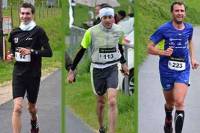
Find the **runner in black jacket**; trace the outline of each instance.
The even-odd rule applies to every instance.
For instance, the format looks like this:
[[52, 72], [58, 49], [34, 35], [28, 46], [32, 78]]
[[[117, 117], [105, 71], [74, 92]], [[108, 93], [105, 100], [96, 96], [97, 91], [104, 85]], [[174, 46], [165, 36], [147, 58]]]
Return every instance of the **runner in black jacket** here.
[[12, 119], [13, 133], [21, 133], [21, 122], [20, 118], [23, 104], [23, 98], [27, 92], [28, 105], [28, 109], [30, 113], [31, 117], [31, 133], [38, 133], [39, 131], [38, 123], [37, 118], [37, 112], [36, 103], [39, 89], [41, 73], [41, 61], [42, 61], [41, 57], [52, 57], [52, 51], [49, 44], [49, 40], [45, 32], [41, 27], [37, 26], [33, 19], [34, 14], [35, 10], [34, 6], [28, 3], [23, 3], [20, 9], [20, 17], [21, 23], [19, 27], [13, 30], [10, 34], [9, 41], [11, 44], [11, 54], [8, 56], [11, 58], [15, 57], [16, 61], [14, 65], [12, 87], [13, 85], [13, 93], [14, 105]]

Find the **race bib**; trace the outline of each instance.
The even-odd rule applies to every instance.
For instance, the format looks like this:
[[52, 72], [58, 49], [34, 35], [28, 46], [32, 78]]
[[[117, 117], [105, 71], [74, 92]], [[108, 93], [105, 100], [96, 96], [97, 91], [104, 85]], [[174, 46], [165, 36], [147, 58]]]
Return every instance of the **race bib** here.
[[185, 70], [186, 66], [186, 64], [184, 60], [185, 59], [179, 58], [175, 58], [171, 57], [168, 62], [168, 68], [172, 70], [181, 71]]
[[31, 62], [31, 56], [29, 55], [22, 55], [18, 52], [15, 52], [15, 60], [19, 62]]
[[116, 49], [117, 48], [100, 48], [99, 51], [99, 61], [102, 62], [109, 62], [115, 60], [119, 58], [119, 55]]

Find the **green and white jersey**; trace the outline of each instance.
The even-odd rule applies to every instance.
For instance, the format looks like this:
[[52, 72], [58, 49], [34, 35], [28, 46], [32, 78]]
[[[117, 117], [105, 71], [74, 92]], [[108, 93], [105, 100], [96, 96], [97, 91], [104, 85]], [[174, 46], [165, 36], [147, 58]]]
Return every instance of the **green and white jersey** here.
[[104, 68], [118, 63], [120, 59], [121, 55], [120, 50], [119, 52], [118, 44], [122, 44], [123, 37], [123, 33], [119, 26], [115, 24], [114, 23], [111, 29], [109, 29], [105, 28], [101, 23], [99, 24], [94, 26], [90, 28], [86, 31], [81, 43], [82, 48], [86, 48], [90, 47], [91, 49], [91, 53], [92, 65], [96, 68]]

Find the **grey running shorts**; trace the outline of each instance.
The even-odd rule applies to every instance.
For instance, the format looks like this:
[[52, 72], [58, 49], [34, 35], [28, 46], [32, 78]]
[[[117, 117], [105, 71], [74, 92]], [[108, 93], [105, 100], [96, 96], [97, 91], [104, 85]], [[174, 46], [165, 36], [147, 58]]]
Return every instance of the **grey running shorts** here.
[[117, 64], [115, 65], [114, 65], [104, 68], [92, 68], [91, 66], [91, 80], [93, 88], [94, 93], [97, 95], [102, 96], [106, 93], [108, 88], [117, 88], [118, 86], [118, 68]]

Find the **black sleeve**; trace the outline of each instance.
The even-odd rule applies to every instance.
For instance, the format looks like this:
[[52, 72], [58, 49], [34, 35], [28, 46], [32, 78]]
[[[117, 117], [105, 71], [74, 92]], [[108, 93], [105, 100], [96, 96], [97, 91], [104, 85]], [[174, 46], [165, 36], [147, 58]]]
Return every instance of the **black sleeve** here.
[[12, 31], [9, 36], [8, 40], [10, 43], [11, 44], [10, 51], [14, 56], [15, 52], [15, 46], [12, 39]]
[[44, 30], [42, 29], [40, 29], [39, 32], [40, 32], [39, 37], [40, 44], [42, 45], [42, 49], [40, 50], [34, 50], [33, 54], [36, 55], [43, 57], [52, 57], [53, 54], [49, 43], [49, 40]]
[[126, 61], [124, 57], [124, 53], [123, 50], [124, 52], [122, 45], [118, 44], [121, 55], [120, 62], [122, 64], [126, 63]]
[[86, 50], [85, 48], [81, 47], [77, 54], [76, 55], [72, 65], [71, 66], [71, 70], [75, 70], [76, 67], [83, 56]]
[[70, 69], [72, 64], [72, 60], [70, 56], [67, 52], [66, 50], [65, 53], [65, 66], [66, 70], [70, 71], [68, 70]]

